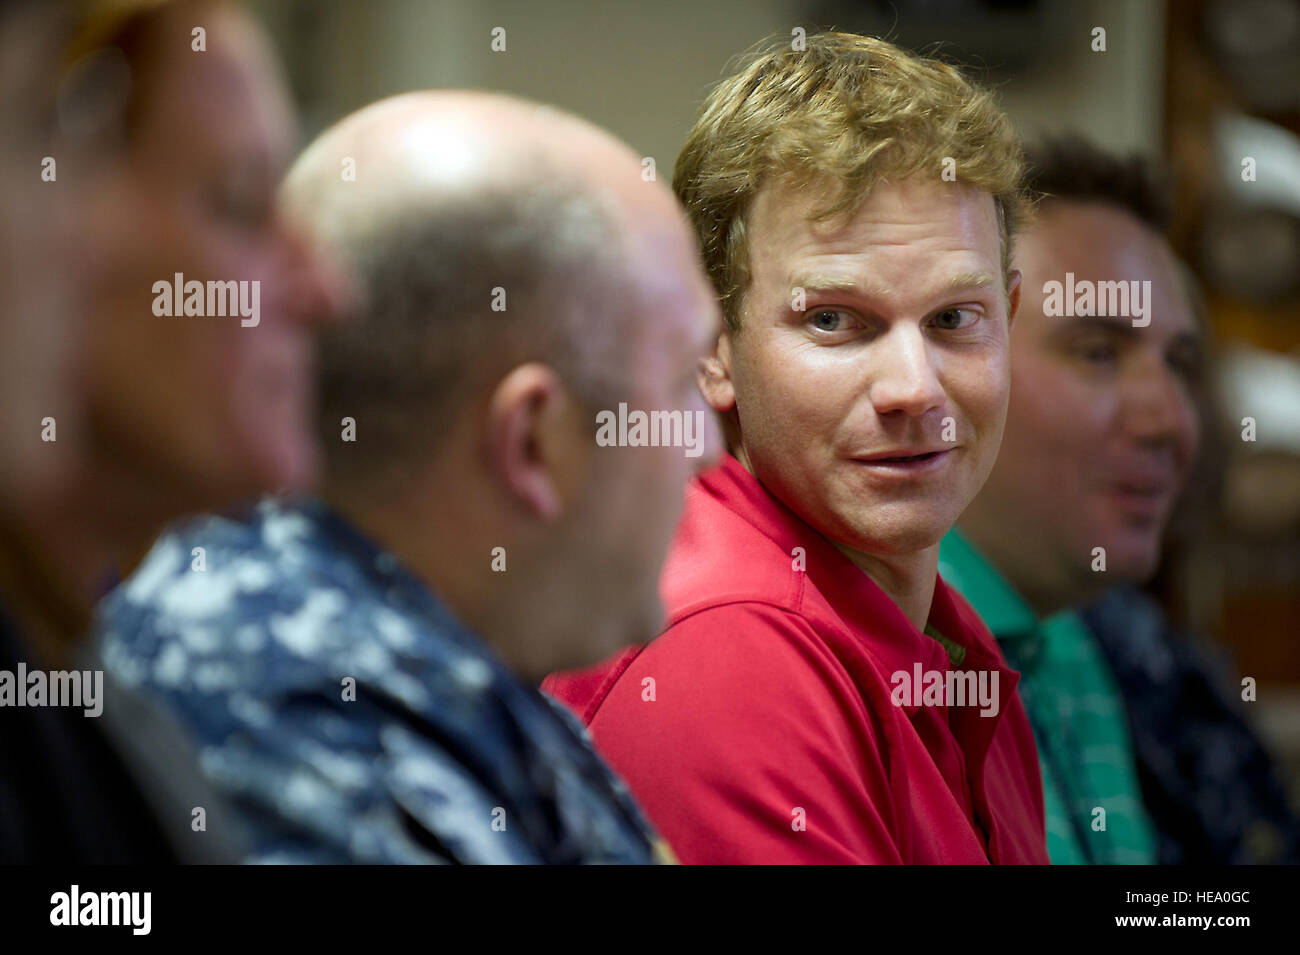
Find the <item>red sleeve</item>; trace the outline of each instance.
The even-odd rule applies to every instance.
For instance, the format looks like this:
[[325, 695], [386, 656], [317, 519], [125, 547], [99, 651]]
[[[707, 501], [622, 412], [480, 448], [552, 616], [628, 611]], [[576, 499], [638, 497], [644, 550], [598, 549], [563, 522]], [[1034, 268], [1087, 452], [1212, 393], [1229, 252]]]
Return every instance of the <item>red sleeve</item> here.
[[707, 609], [676, 624], [634, 658], [594, 712], [590, 726], [597, 747], [628, 784], [643, 808], [683, 862], [699, 864], [754, 863], [901, 863], [895, 837], [897, 821], [882, 754], [882, 727], [871, 717], [860, 693], [807, 620], [778, 608], [759, 604], [737, 604]]

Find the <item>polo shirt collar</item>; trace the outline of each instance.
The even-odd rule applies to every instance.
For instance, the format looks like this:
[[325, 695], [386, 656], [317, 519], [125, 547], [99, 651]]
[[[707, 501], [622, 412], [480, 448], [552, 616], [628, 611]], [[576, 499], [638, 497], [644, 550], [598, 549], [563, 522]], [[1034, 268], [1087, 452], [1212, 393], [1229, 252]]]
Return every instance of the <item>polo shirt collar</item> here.
[[[948, 653], [939, 642], [918, 630], [888, 595], [843, 553], [774, 496], [735, 458], [727, 453], [720, 465], [698, 478], [700, 488], [763, 533], [794, 560], [795, 547], [804, 548], [806, 574], [855, 637], [882, 664], [887, 673], [911, 672], [919, 661], [926, 670], [949, 670]], [[971, 628], [943, 577], [937, 577], [928, 623], [947, 638], [966, 647], [967, 655], [962, 669], [999, 669], [999, 714], [1004, 713], [1008, 699], [1014, 691], [1020, 675], [1003, 666], [992, 649], [980, 645], [972, 636]], [[919, 708], [916, 704], [902, 706], [910, 718]], [[987, 719], [986, 724], [995, 724], [999, 720]]]
[[956, 527], [941, 540], [939, 570], [941, 575], [969, 601], [1004, 648], [1012, 665], [1020, 669], [1032, 668], [1041, 655], [1043, 647], [1042, 620], [1030, 605], [982, 553]]

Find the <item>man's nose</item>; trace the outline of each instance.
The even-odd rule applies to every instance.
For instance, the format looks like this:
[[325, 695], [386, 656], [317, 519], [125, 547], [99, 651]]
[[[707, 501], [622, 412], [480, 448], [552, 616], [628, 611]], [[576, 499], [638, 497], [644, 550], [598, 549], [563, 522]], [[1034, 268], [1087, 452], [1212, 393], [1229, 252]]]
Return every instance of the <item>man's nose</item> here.
[[936, 370], [931, 352], [919, 327], [908, 324], [900, 324], [890, 330], [873, 344], [870, 362], [869, 398], [878, 414], [902, 413], [911, 416], [920, 416], [942, 405], [945, 395]]
[[1163, 355], [1152, 352], [1133, 365], [1125, 383], [1124, 425], [1126, 432], [1142, 443], [1176, 446], [1187, 457], [1193, 453], [1198, 437], [1198, 421], [1194, 401], [1186, 385], [1168, 365]]

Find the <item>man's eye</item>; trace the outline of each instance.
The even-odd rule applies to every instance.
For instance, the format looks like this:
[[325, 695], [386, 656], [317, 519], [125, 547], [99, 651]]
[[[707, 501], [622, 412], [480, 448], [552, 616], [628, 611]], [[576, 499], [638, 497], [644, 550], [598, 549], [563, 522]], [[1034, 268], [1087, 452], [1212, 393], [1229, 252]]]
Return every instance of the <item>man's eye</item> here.
[[1113, 362], [1117, 356], [1117, 350], [1112, 343], [1101, 341], [1079, 343], [1076, 349], [1078, 356], [1089, 363], [1102, 364]]
[[833, 332], [841, 330], [849, 326], [847, 313], [836, 310], [819, 310], [811, 313], [810, 321], [816, 329], [826, 332]]
[[934, 316], [934, 324], [938, 327], [945, 330], [958, 330], [974, 324], [979, 319], [979, 313], [972, 309], [958, 308], [950, 308], [941, 311]]
[[208, 194], [211, 209], [214, 215], [226, 222], [236, 226], [251, 229], [261, 228], [273, 218], [275, 209], [275, 194], [267, 181], [242, 168], [237, 168], [214, 182]]
[[1188, 381], [1199, 381], [1203, 375], [1204, 367], [1203, 358], [1198, 352], [1176, 351], [1168, 357], [1168, 363], [1174, 371]]
[[221, 214], [228, 220], [237, 225], [252, 228], [260, 227], [271, 218], [273, 206], [268, 197], [247, 195], [226, 196], [220, 210]]

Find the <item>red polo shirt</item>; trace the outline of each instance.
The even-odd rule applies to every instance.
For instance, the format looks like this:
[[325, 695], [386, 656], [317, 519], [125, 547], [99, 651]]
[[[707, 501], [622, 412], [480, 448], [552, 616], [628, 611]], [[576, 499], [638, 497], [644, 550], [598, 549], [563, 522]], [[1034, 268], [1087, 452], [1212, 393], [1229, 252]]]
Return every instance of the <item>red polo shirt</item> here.
[[979, 706], [893, 704], [893, 673], [950, 669], [948, 653], [939, 642], [919, 631], [875, 584], [830, 543], [769, 494], [739, 462], [730, 457], [688, 488], [685, 513], [660, 581], [670, 622], [664, 634], [644, 647], [632, 647], [594, 669], [548, 676], [542, 686], [588, 723], [599, 751], [622, 777], [683, 863], [1046, 863], [1042, 789], [1033, 734], [1015, 687], [1020, 675], [1008, 669], [991, 635], [967, 602], [937, 579], [929, 626], [967, 650], [962, 668], [998, 673], [997, 713], [981, 717]]

